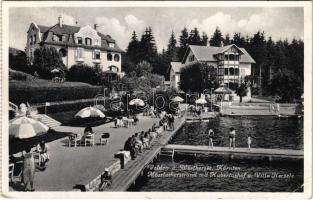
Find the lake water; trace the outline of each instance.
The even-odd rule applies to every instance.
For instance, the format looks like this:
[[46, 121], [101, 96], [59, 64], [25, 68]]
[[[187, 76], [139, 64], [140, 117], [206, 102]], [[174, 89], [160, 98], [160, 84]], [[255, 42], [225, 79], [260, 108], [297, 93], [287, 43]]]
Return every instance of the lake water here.
[[[293, 191], [302, 192], [303, 176], [303, 160], [284, 159], [274, 160], [270, 162], [267, 158], [249, 158], [237, 157], [232, 159], [227, 156], [200, 156], [176, 155], [174, 161], [167, 157], [161, 157], [154, 165], [150, 165], [145, 171], [144, 176], [140, 178], [139, 182], [136, 186], [129, 189], [131, 191], [181, 191], [242, 192], [246, 191], [255, 192], [291, 192]], [[249, 132], [253, 136], [252, 147], [265, 148], [296, 149], [303, 149], [303, 120], [285, 120], [268, 117], [230, 118], [222, 117], [217, 119], [212, 120], [208, 123], [186, 123], [179, 131], [171, 142], [173, 144], [208, 145], [208, 139], [204, 132], [209, 128], [213, 128], [215, 132], [214, 145], [219, 146], [227, 146], [229, 128], [234, 127], [236, 131], [236, 146], [241, 147], [247, 147], [246, 137]]]

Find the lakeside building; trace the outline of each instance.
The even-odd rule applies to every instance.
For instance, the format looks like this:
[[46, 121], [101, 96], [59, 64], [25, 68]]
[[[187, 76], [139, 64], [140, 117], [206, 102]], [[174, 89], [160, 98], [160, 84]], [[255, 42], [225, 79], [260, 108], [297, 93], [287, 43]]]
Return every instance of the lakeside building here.
[[121, 70], [121, 53], [123, 52], [113, 38], [109, 35], [105, 35], [97, 31], [97, 24], [95, 24], [93, 28], [89, 25], [81, 27], [63, 24], [61, 15], [58, 19], [58, 23], [50, 27], [37, 24], [33, 22], [31, 23], [27, 32], [27, 42], [25, 50], [29, 62], [32, 63], [34, 58], [34, 51], [41, 46], [45, 45], [56, 48], [56, 49], [60, 54], [65, 65], [69, 68], [75, 64], [86, 64], [90, 66], [97, 66], [101, 68], [103, 72], [107, 72], [109, 74], [115, 73], [119, 76], [123, 76], [125, 74]]
[[171, 86], [179, 89], [180, 79], [180, 75], [181, 69], [185, 67], [193, 64], [198, 62], [207, 64], [212, 66], [217, 69], [217, 77], [220, 84], [222, 83], [227, 84], [232, 83], [236, 83], [240, 84], [241, 80], [243, 80], [245, 76], [251, 75], [251, 64], [255, 63], [254, 60], [244, 48], [239, 48], [234, 44], [219, 47], [211, 46], [207, 46], [189, 45], [181, 62], [171, 62], [170, 71], [170, 78]]

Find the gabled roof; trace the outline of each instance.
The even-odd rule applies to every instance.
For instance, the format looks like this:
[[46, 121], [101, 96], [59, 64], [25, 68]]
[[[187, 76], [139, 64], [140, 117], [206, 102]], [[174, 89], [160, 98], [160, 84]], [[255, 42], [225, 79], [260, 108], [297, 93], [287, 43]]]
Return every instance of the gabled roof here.
[[236, 44], [230, 44], [232, 45], [228, 45], [221, 47], [219, 47], [218, 53], [223, 53], [232, 47], [234, 47], [240, 51], [240, 53], [242, 53], [243, 55], [243, 53], [240, 48], [235, 45]]
[[180, 73], [181, 69], [183, 68], [183, 64], [180, 62], [172, 62], [170, 63], [171, 65], [171, 70], [172, 68], [175, 73]]
[[63, 24], [61, 28], [59, 24], [57, 24], [53, 26], [46, 31], [51, 31], [55, 34], [72, 34], [77, 33], [80, 29], [80, 27], [74, 26]]
[[[74, 44], [74, 41], [70, 36], [67, 41], [63, 42], [50, 41], [46, 41], [49, 32], [53, 32], [54, 34], [61, 35], [66, 34], [73, 37], [75, 33], [79, 32], [80, 28], [81, 27], [63, 24], [61, 28], [59, 24], [55, 24], [55, 25], [50, 27], [39, 25], [38, 26], [38, 27], [43, 35], [42, 40], [44, 43], [51, 44], [73, 46], [80, 46], [86, 48], [96, 48], [95, 46], [91, 46]], [[120, 52], [124, 51], [118, 46], [116, 42], [110, 35], [106, 35], [99, 32], [97, 32], [98, 34], [101, 38], [101, 47], [100, 49], [108, 51]], [[109, 43], [114, 43], [114, 47], [109, 47]]]
[[102, 40], [105, 40], [109, 42], [115, 43], [115, 40], [113, 38], [112, 39], [110, 35], [105, 35], [99, 32], [97, 32], [99, 36], [100, 36]]
[[39, 28], [41, 33], [43, 33], [47, 31], [49, 28], [50, 30], [50, 27], [39, 25], [38, 24], [38, 28]]
[[[242, 53], [240, 62], [245, 63], [255, 63], [255, 61], [254, 60], [244, 48], [240, 48], [235, 45], [228, 45], [223, 47], [207, 46], [189, 45], [189, 50], [188, 48], [187, 52], [192, 51], [196, 58], [199, 62], [204, 61], [218, 61], [215, 55], [223, 52], [227, 50], [232, 46], [234, 46], [239, 49]], [[183, 61], [183, 63], [186, 58], [187, 54], [185, 54]]]

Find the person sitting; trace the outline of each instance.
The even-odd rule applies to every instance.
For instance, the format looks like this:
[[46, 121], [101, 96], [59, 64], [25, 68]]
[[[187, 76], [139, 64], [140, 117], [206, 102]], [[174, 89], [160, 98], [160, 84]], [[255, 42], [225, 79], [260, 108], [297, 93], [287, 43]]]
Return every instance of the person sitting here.
[[152, 132], [156, 132], [156, 123], [153, 123], [151, 130]]
[[46, 162], [48, 162], [50, 158], [48, 153], [48, 149], [47, 146], [44, 141], [42, 141], [37, 145], [36, 150], [40, 155], [41, 160], [40, 161], [41, 165], [44, 166], [45, 166]]
[[124, 150], [127, 151], [131, 151], [131, 137], [129, 137], [126, 141], [124, 145]]
[[108, 169], [105, 169], [103, 173], [102, 173], [100, 178], [101, 180], [99, 187], [99, 191], [104, 191], [104, 190], [112, 185], [112, 176]]
[[94, 133], [91, 126], [89, 125], [85, 128], [84, 132], [84, 136], [85, 135], [93, 134]]
[[134, 121], [134, 125], [138, 124], [136, 123], [139, 122], [139, 120], [135, 114], [133, 117]]
[[130, 146], [131, 150], [130, 148], [131, 159], [133, 160], [135, 159], [137, 155], [137, 151], [136, 144], [135, 135], [132, 135], [131, 139], [130, 140]]
[[151, 140], [152, 138], [150, 136], [150, 132], [148, 131], [149, 132], [145, 132], [142, 139], [143, 143], [145, 147], [145, 148], [150, 149]]
[[138, 133], [135, 133], [135, 146], [137, 150], [138, 148], [138, 152], [141, 153], [142, 153], [143, 147], [143, 146], [142, 142]]

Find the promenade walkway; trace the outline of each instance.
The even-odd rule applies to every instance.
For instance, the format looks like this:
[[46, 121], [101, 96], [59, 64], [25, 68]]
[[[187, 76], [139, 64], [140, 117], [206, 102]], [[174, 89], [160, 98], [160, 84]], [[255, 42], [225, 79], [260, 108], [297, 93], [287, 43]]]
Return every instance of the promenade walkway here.
[[152, 146], [150, 150], [145, 151], [141, 154], [134, 160], [129, 161], [126, 165], [124, 169], [121, 169], [113, 175], [113, 182], [112, 186], [107, 190], [112, 191], [126, 191], [142, 172], [145, 168], [160, 152], [162, 147], [167, 144], [185, 122], [185, 117], [180, 117], [182, 118], [176, 118], [174, 126], [176, 128], [172, 131], [164, 131], [160, 133], [160, 134], [152, 144]]
[[[103, 146], [97, 145], [90, 147], [88, 146], [68, 147], [68, 138], [62, 138], [54, 141], [47, 144], [50, 154], [50, 160], [45, 171], [36, 171], [35, 176], [35, 187], [36, 191], [71, 191], [76, 184], [86, 184], [103, 172], [104, 168], [109, 167], [114, 159], [114, 153], [115, 153], [122, 149], [127, 138], [136, 132], [149, 130], [154, 122], [159, 122], [158, 118], [139, 116], [139, 123], [131, 128], [115, 128], [113, 122], [95, 127], [93, 129], [95, 133], [95, 142], [99, 143], [100, 134], [104, 132], [109, 132], [111, 136], [108, 145]], [[83, 133], [84, 129], [85, 128], [61, 126], [55, 129], [60, 132], [79, 133]], [[15, 190], [14, 188], [10, 187], [10, 190]]]

